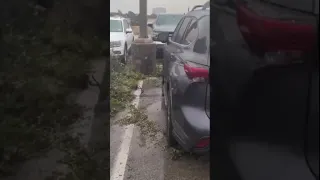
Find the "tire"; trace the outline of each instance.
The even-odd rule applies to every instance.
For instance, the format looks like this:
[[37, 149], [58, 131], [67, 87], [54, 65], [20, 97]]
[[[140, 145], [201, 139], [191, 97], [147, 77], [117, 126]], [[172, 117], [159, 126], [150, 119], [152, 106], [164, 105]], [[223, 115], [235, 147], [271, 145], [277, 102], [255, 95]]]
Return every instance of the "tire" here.
[[165, 86], [164, 81], [164, 77], [163, 75], [162, 75], [161, 79], [162, 77], [161, 82], [162, 80], [161, 85], [161, 97], [164, 97], [164, 87], [165, 89], [164, 84]]
[[163, 91], [163, 87], [162, 86], [162, 90], [161, 103], [161, 110], [167, 111], [166, 110], [166, 104], [164, 95]]
[[121, 63], [126, 64], [127, 62], [127, 56], [128, 58], [127, 49], [127, 45], [125, 45], [124, 52], [122, 59], [121, 58]]
[[130, 47], [127, 52], [128, 56], [131, 56], [132, 54], [132, 48]]
[[166, 113], [166, 136], [167, 142], [169, 147], [174, 147], [178, 144], [177, 143], [173, 135], [172, 118], [172, 113], [171, 115], [172, 110], [171, 103], [172, 105], [171, 100], [171, 96], [166, 95], [168, 96], [164, 97], [165, 98], [167, 98]]

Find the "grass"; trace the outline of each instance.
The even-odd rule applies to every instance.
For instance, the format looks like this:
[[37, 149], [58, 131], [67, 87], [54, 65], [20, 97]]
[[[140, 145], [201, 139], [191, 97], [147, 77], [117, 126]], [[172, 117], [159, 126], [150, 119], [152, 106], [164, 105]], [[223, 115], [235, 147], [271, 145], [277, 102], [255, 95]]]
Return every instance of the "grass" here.
[[[84, 37], [76, 33], [70, 28], [64, 31], [63, 24], [56, 24], [56, 29], [45, 30], [50, 23], [46, 21], [46, 16], [39, 13], [35, 14], [32, 4], [24, 6], [23, 11], [19, 12], [19, 16], [8, 22], [2, 29], [2, 38], [0, 43], [5, 47], [3, 56], [0, 62], [0, 136], [0, 179], [10, 176], [14, 176], [19, 170], [19, 166], [27, 160], [37, 157], [44, 157], [48, 151], [57, 148], [66, 153], [66, 156], [62, 162], [68, 166], [73, 175], [73, 179], [77, 179], [93, 177], [102, 165], [92, 159], [94, 151], [87, 149], [78, 141], [78, 137], [74, 137], [67, 133], [71, 130], [71, 126], [82, 119], [85, 108], [76, 103], [75, 99], [70, 99], [70, 95], [81, 91], [82, 84], [86, 83], [82, 77], [87, 73], [91, 71], [91, 63], [89, 59], [93, 55], [98, 55], [104, 50], [103, 47], [104, 42], [95, 37], [88, 36]], [[83, 175], [84, 171], [88, 174]]]
[[132, 103], [131, 102], [134, 98], [133, 92], [137, 87], [137, 85], [138, 81], [144, 79], [145, 77], [141, 74], [135, 71], [128, 65], [124, 65], [120, 63], [116, 58], [111, 61], [115, 61], [111, 69], [110, 80], [110, 100], [111, 114], [110, 112], [111, 117], [113, 117], [120, 111], [126, 108], [128, 104]]
[[127, 125], [134, 124], [139, 127], [141, 135], [145, 137], [152, 138], [150, 139], [155, 140], [156, 136], [159, 131], [159, 130], [155, 122], [148, 119], [148, 117], [145, 113], [145, 110], [136, 108], [137, 107], [131, 106], [130, 105], [130, 110], [128, 115], [125, 117], [117, 121], [116, 123], [123, 126]]

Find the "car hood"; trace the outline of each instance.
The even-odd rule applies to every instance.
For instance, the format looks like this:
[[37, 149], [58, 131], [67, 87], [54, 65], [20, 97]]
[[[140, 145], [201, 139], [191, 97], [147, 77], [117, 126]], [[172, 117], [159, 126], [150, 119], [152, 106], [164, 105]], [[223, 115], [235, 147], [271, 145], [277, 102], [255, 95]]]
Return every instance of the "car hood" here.
[[159, 32], [173, 32], [175, 29], [177, 25], [159, 25], [161, 26], [157, 25], [155, 25], [153, 30]]
[[125, 36], [123, 32], [110, 32], [110, 42], [115, 41], [121, 41], [125, 40]]

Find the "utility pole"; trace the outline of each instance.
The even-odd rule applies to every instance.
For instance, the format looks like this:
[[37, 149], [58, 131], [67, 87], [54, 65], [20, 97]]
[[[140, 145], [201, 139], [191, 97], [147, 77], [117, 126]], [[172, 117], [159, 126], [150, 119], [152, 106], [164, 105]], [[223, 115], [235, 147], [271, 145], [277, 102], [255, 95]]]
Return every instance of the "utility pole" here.
[[139, 18], [140, 31], [140, 35], [139, 38], [148, 38], [147, 27], [147, 0], [140, 0], [139, 3], [140, 3], [139, 6], [140, 9], [138, 10], [140, 11]]
[[151, 38], [148, 37], [147, 24], [147, 0], [139, 0], [139, 5], [140, 9], [139, 18], [140, 31], [139, 38], [135, 39], [133, 43], [131, 48], [132, 54], [132, 63], [136, 71], [143, 73], [141, 74], [149, 75], [154, 74], [156, 71], [156, 45]]

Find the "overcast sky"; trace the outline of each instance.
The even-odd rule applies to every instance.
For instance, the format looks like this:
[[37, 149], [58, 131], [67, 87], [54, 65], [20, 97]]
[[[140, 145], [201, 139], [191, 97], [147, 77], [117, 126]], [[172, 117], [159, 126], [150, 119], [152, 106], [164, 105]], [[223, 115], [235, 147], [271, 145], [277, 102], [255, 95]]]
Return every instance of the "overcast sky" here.
[[[162, 7], [166, 8], [167, 13], [183, 13], [187, 12], [189, 6], [191, 10], [191, 8], [196, 5], [200, 5], [203, 4], [209, 0], [147, 0], [148, 6], [148, 14], [152, 14], [152, 8], [158, 7]], [[112, 12], [116, 12], [120, 10], [124, 13], [128, 13], [126, 12], [131, 11], [138, 14], [139, 10], [139, 0], [110, 0], [110, 11]]]

